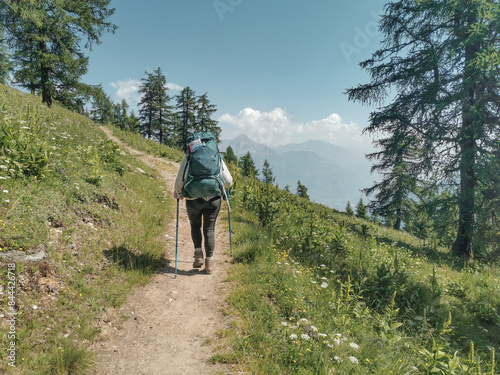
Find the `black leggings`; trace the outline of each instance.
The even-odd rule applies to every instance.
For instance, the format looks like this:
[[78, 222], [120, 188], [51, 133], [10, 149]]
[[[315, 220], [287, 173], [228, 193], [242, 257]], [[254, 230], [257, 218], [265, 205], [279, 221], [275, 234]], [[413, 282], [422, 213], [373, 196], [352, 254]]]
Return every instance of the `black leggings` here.
[[186, 200], [186, 207], [191, 226], [191, 234], [195, 249], [196, 248], [202, 248], [202, 238], [201, 227], [203, 218], [203, 235], [205, 239], [205, 254], [207, 258], [213, 257], [215, 246], [215, 223], [221, 207], [221, 196], [212, 198], [208, 201], [202, 198], [199, 198], [195, 200]]

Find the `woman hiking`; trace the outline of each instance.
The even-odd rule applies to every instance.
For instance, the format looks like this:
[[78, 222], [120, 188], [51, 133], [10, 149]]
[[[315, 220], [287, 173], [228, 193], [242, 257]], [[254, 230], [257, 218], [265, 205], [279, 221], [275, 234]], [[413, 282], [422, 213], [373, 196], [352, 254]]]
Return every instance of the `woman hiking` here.
[[[210, 274], [214, 271], [215, 225], [221, 206], [222, 198], [226, 196], [225, 189], [232, 185], [232, 177], [219, 153], [215, 137], [211, 132], [199, 132], [187, 137], [187, 153], [181, 164], [175, 183], [174, 192], [174, 199], [181, 199], [186, 198], [186, 207], [191, 227], [191, 235], [195, 249], [194, 256], [193, 268], [201, 268], [204, 264], [206, 273]], [[204, 238], [205, 254], [203, 253], [202, 244]]]

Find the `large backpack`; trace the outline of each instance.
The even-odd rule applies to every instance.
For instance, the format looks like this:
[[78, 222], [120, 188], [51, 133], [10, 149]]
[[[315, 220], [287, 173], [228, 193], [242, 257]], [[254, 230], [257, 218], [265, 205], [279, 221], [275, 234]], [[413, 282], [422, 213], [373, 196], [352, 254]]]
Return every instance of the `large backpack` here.
[[220, 174], [220, 156], [215, 136], [210, 132], [199, 132], [191, 134], [187, 139], [187, 159], [186, 168], [183, 174], [184, 178], [184, 187], [182, 192], [184, 197], [193, 198], [220, 196], [223, 194], [223, 185], [222, 178]]

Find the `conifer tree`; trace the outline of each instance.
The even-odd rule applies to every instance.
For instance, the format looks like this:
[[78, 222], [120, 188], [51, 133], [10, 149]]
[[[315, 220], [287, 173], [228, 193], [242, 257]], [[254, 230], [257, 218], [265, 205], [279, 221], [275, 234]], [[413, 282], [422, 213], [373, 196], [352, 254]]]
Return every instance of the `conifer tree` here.
[[236, 165], [238, 160], [231, 146], [228, 146], [224, 157], [226, 164], [232, 164]]
[[94, 121], [101, 124], [109, 124], [114, 122], [114, 108], [115, 106], [108, 95], [103, 91], [102, 85], [99, 85], [94, 88], [92, 98], [92, 108], [90, 114], [90, 118]]
[[2, 30], [2, 26], [0, 24], [0, 83], [4, 85], [7, 81], [8, 74], [11, 68], [11, 65], [9, 56], [7, 52], [7, 47], [5, 43], [4, 36], [4, 34]]
[[259, 172], [258, 171], [255, 167], [255, 164], [251, 155], [249, 151], [243, 156], [241, 157], [240, 161], [241, 173], [243, 176], [250, 177], [257, 177]]
[[221, 130], [216, 120], [212, 120], [211, 116], [216, 112], [217, 108], [215, 105], [211, 104], [208, 98], [207, 93], [205, 93], [198, 98], [196, 113], [196, 125], [197, 131], [206, 132], [212, 132], [216, 138], [216, 142], [220, 142], [220, 136]]
[[296, 194], [299, 198], [300, 197], [304, 198], [308, 200], [310, 199], [308, 194], [307, 193], [308, 189], [299, 181], [297, 183], [297, 187]]
[[[500, 8], [498, 1], [474, 0], [439, 1], [398, 0], [387, 4], [379, 27], [385, 37], [382, 48], [360, 65], [370, 73], [371, 82], [347, 90], [348, 98], [366, 104], [378, 104], [380, 108], [371, 115], [370, 124], [364, 131], [373, 134], [388, 134], [392, 137], [399, 133], [412, 138], [411, 147], [418, 153], [404, 152], [411, 157], [413, 163], [405, 163], [406, 173], [417, 177], [427, 183], [442, 184], [456, 184], [459, 215], [456, 225], [457, 235], [451, 250], [453, 254], [468, 257], [472, 255], [477, 213], [482, 210], [485, 201], [482, 187], [490, 184], [493, 156], [498, 149], [498, 140], [500, 136], [500, 72], [498, 68], [500, 61]], [[381, 144], [383, 153], [387, 155], [393, 150]], [[391, 100], [389, 104], [383, 105], [390, 94]], [[398, 167], [393, 163], [388, 169]]]
[[356, 217], [367, 220], [369, 219], [367, 212], [367, 210], [364, 202], [362, 198], [361, 197], [356, 207], [356, 213], [355, 211]]
[[167, 94], [166, 82], [166, 78], [162, 72], [160, 66], [151, 73], [145, 72], [146, 76], [141, 79], [142, 83], [139, 92], [143, 94], [139, 105], [141, 105], [140, 113], [141, 133], [150, 140], [154, 136], [160, 143], [164, 143], [164, 139], [173, 140], [173, 128], [171, 124], [171, 109], [168, 105], [170, 98]]
[[185, 150], [186, 150], [187, 137], [193, 132], [197, 131], [196, 115], [195, 113], [197, 109], [197, 99], [194, 91], [189, 87], [185, 87], [176, 97], [175, 95], [177, 113], [176, 132], [177, 146]]
[[79, 79], [87, 72], [88, 59], [82, 51], [82, 47], [91, 48], [93, 44], [99, 44], [103, 32], [115, 32], [116, 26], [106, 20], [114, 13], [114, 9], [108, 7], [111, 0], [68, 1], [42, 0], [19, 1], [15, 0], [3, 0], [0, 4], [0, 23], [5, 27], [6, 39], [12, 53], [12, 61], [14, 65], [14, 79], [17, 84], [31, 91], [40, 93], [42, 97], [42, 102], [50, 106], [55, 98], [67, 106], [80, 106], [83, 99], [88, 94], [89, 88], [83, 86]]
[[272, 167], [271, 169], [267, 159], [266, 158], [263, 164], [262, 173], [263, 176], [261, 181], [267, 184], [274, 184], [275, 180], [275, 177], [273, 176]]
[[354, 212], [351, 205], [350, 201], [348, 201], [346, 207], [345, 212], [350, 216], [354, 216]]

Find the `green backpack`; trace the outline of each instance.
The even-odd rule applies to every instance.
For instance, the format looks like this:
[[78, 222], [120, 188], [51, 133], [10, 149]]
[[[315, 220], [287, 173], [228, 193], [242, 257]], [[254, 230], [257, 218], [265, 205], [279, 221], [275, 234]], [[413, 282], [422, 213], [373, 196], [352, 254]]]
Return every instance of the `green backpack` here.
[[183, 196], [189, 198], [194, 198], [220, 196], [223, 194], [223, 186], [222, 177], [220, 174], [220, 164], [221, 160], [215, 136], [210, 132], [199, 132], [191, 134], [187, 139], [187, 159], [186, 168], [183, 173], [184, 181]]

